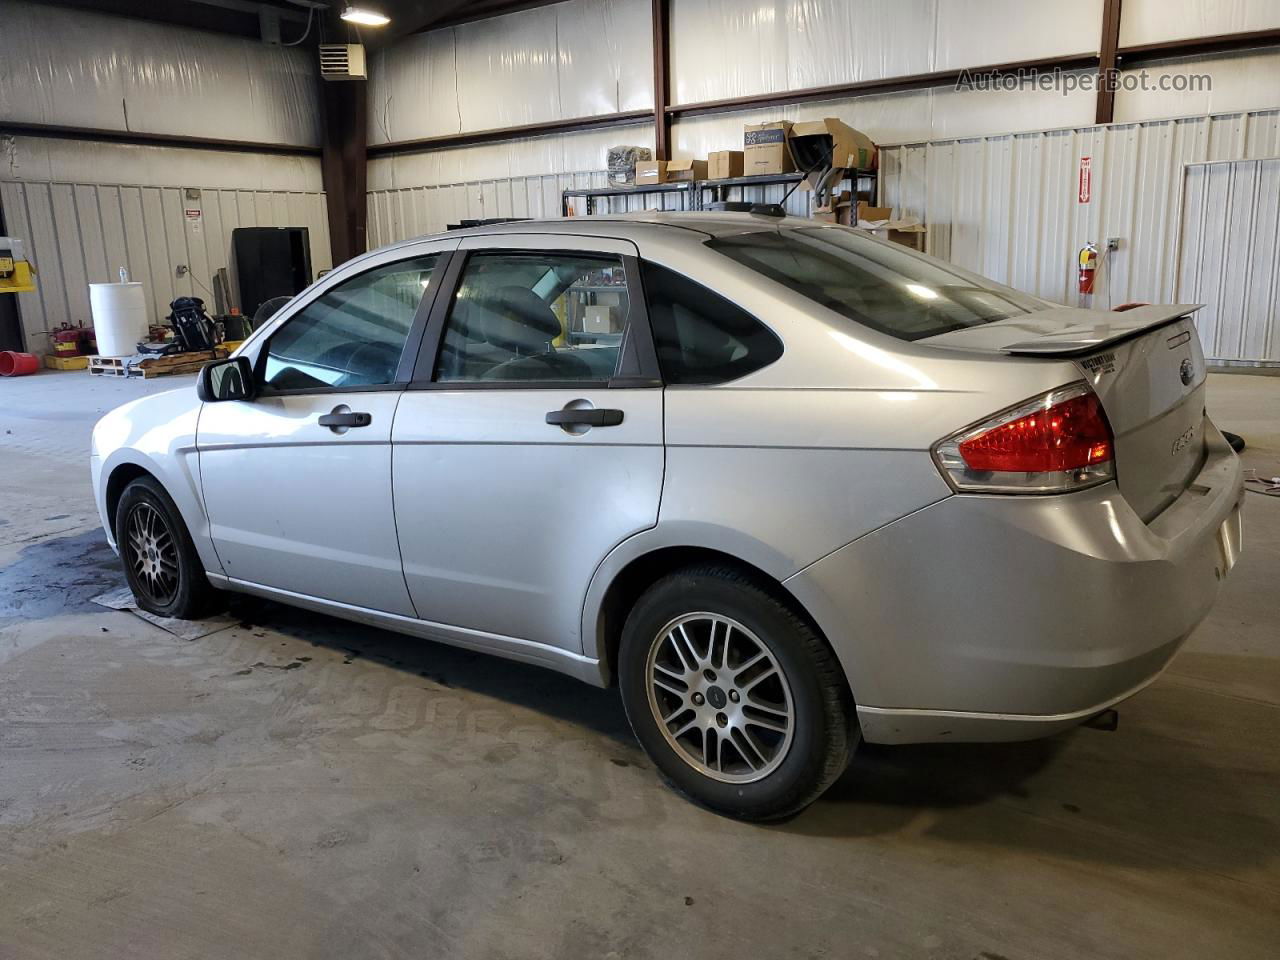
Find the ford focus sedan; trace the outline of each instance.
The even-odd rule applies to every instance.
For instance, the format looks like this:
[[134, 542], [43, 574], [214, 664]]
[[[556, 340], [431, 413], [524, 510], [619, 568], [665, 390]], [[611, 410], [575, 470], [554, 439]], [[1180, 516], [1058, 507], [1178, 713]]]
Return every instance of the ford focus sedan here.
[[860, 231], [796, 219], [724, 214], [660, 214], [500, 224], [407, 242], [353, 259], [295, 298], [226, 360], [207, 365], [197, 388], [143, 398], [107, 414], [94, 430], [91, 470], [101, 517], [141, 608], [163, 616], [198, 617], [224, 590], [253, 594], [367, 624], [552, 668], [599, 686], [617, 684], [637, 738], [673, 787], [714, 810], [751, 820], [785, 817], [808, 805], [842, 773], [857, 743], [1012, 740], [1044, 736], [1091, 718], [1151, 683], [1206, 614], [1241, 545], [1239, 461], [1205, 412], [1205, 364], [1187, 305], [1104, 313], [1052, 305]]

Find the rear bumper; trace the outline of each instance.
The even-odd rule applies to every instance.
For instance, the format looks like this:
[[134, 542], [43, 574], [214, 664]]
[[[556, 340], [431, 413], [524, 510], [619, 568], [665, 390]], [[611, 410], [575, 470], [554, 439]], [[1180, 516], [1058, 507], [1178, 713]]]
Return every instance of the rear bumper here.
[[1215, 429], [1211, 429], [1207, 461], [1189, 488], [1150, 524], [1142, 522], [1112, 483], [1068, 496], [1032, 497], [953, 496], [888, 525], [813, 564], [786, 582], [829, 637], [849, 678], [865, 739], [872, 742], [983, 741], [1026, 739], [1056, 733], [1132, 695], [1154, 679], [1209, 610], [1239, 548], [1243, 481], [1239, 461]]

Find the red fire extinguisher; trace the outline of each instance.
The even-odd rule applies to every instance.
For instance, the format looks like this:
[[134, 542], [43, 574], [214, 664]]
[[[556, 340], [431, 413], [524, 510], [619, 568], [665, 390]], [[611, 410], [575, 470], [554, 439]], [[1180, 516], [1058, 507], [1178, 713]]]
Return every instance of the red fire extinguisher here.
[[1078, 259], [1079, 263], [1078, 278], [1078, 285], [1079, 293], [1083, 295], [1092, 295], [1098, 264], [1098, 248], [1095, 242], [1089, 242], [1079, 249]]

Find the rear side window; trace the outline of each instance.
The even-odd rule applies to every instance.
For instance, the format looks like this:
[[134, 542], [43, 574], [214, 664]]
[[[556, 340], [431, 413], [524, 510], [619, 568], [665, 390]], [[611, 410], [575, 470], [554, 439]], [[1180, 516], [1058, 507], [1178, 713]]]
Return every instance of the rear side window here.
[[782, 355], [782, 344], [770, 330], [749, 314], [716, 293], [667, 268], [645, 261], [642, 268], [649, 320], [664, 381], [670, 384], [715, 384], [737, 379], [771, 364]]
[[882, 242], [844, 227], [818, 227], [754, 232], [712, 239], [706, 245], [817, 303], [877, 331], [903, 340], [912, 341], [1045, 309], [1044, 302], [931, 257], [918, 254], [895, 244]]

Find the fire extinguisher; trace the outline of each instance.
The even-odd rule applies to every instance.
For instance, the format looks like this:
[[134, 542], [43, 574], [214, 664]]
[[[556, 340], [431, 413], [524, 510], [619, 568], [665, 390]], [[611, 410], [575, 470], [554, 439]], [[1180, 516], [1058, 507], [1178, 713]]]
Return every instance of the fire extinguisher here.
[[1094, 285], [1098, 264], [1098, 248], [1095, 242], [1089, 242], [1080, 248], [1078, 256], [1079, 267], [1078, 274], [1078, 285], [1079, 293], [1083, 295], [1091, 295], [1094, 289]]

